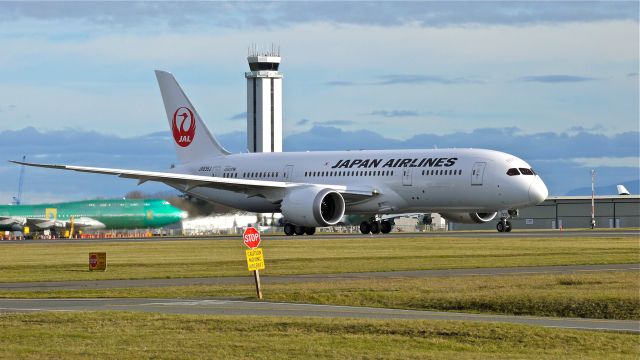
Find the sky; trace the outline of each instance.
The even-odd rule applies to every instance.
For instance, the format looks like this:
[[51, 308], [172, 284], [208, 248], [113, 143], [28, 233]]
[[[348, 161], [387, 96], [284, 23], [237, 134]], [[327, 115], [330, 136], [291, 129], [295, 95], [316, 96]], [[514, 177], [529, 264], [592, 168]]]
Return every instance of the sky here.
[[[487, 2], [310, 2], [88, 2], [0, 2], [0, 127], [0, 152], [6, 160], [27, 156], [27, 160], [95, 166], [163, 170], [176, 161], [153, 69], [172, 71], [212, 131], [230, 150], [245, 151], [247, 49], [254, 44], [261, 47], [279, 46], [282, 57], [285, 151], [454, 147], [480, 147], [505, 151], [529, 161], [542, 175], [552, 195], [563, 195], [590, 186], [590, 171], [595, 168], [602, 191], [613, 193], [617, 182], [636, 187], [640, 178], [639, 111], [639, 2]], [[168, 187], [103, 176], [26, 169], [23, 202], [60, 201], [98, 197], [119, 197], [131, 190], [158, 191]], [[9, 203], [17, 191], [19, 166], [0, 162], [0, 203]]]

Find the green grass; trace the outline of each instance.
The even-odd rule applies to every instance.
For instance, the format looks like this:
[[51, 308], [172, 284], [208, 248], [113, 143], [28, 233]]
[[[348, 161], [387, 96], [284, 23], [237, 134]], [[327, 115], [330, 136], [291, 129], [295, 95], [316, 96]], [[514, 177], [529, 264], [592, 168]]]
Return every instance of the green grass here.
[[487, 324], [466, 322], [334, 319], [309, 319], [148, 314], [144, 313], [95, 312], [91, 313], [53, 313], [1, 314], [0, 358], [41, 359], [63, 358], [68, 359], [108, 358], [127, 359], [151, 358], [262, 359], [316, 358], [323, 359], [368, 359], [373, 358], [396, 359], [476, 359], [480, 358], [519, 359], [559, 358], [568, 359], [635, 359], [639, 354], [637, 334], [568, 330], [504, 324]]
[[[583, 273], [574, 275], [545, 275], [469, 276], [438, 278], [395, 278], [323, 282], [272, 284], [262, 286], [265, 300], [273, 301], [412, 309], [475, 312], [524, 315], [618, 319], [640, 319], [640, 276], [638, 272], [626, 271], [622, 272]], [[0, 292], [2, 298], [84, 298], [107, 297], [180, 298], [255, 298], [253, 285], [226, 285], [222, 286], [198, 286], [116, 289], [20, 292]]]
[[[403, 238], [355, 237], [351, 239], [263, 240], [267, 268], [262, 275], [274, 275], [431, 269], [551, 265], [624, 263], [640, 262], [638, 239], [613, 237], [601, 238], [531, 238], [517, 239], [500, 237], [484, 239], [411, 237]], [[96, 244], [79, 242], [70, 244], [58, 243], [19, 243], [2, 245], [0, 253], [1, 282], [159, 278], [199, 277], [247, 275], [243, 242], [239, 240], [196, 241], [192, 240], [135, 243], [113, 242]], [[88, 253], [92, 251], [106, 251], [109, 263], [107, 272], [88, 272]]]

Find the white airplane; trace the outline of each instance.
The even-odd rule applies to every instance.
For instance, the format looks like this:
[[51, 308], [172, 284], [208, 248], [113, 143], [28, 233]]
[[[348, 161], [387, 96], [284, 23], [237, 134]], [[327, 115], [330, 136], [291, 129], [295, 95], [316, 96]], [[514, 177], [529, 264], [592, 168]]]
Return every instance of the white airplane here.
[[[139, 184], [149, 181], [162, 182], [188, 195], [250, 212], [281, 212], [285, 220], [284, 232], [288, 235], [315, 234], [315, 227], [336, 225], [345, 214], [368, 214], [372, 219], [361, 223], [361, 233], [389, 233], [393, 225], [386, 219], [380, 220], [382, 215], [422, 212], [437, 212], [450, 221], [465, 223], [486, 223], [496, 218], [498, 212], [513, 214], [520, 208], [534, 206], [547, 199], [548, 191], [542, 180], [525, 161], [507, 153], [480, 149], [449, 149], [334, 151], [231, 154], [218, 143], [172, 75], [163, 71], [155, 71], [174, 141], [179, 164], [166, 172], [31, 163], [11, 161], [23, 165], [114, 175], [139, 180]], [[511, 231], [511, 225], [507, 216], [502, 216], [496, 226], [498, 231]]]

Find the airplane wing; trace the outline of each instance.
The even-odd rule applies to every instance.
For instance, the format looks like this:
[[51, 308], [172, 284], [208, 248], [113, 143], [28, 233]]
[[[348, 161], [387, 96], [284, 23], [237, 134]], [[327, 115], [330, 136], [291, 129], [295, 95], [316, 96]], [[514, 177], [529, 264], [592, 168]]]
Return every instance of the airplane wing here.
[[[0, 216], [0, 225], [8, 226], [15, 225], [22, 227], [27, 226], [32, 229], [43, 230], [57, 228], [68, 228], [70, 224], [70, 220], [51, 219], [30, 217], [12, 216]], [[90, 217], [80, 217], [74, 220], [74, 226], [77, 228], [84, 228], [88, 227], [97, 228], [104, 228], [104, 224]]]
[[165, 172], [159, 172], [78, 166], [31, 163], [10, 160], [10, 162], [22, 165], [82, 172], [114, 175], [119, 177], [139, 180], [139, 184], [149, 181], [156, 181], [172, 185], [181, 185], [184, 191], [188, 191], [197, 187], [207, 187], [244, 193], [248, 196], [263, 196], [270, 199], [282, 199], [285, 189], [294, 187], [315, 185], [340, 192], [347, 202], [360, 201], [378, 194], [377, 190], [371, 187], [363, 186], [356, 187], [352, 186], [305, 183], [276, 181], [254, 180], [214, 177]]
[[28, 226], [33, 228], [46, 229], [57, 227], [65, 227], [66, 222], [58, 220], [47, 219], [43, 218], [38, 218], [15, 216], [0, 216], [0, 225], [11, 225]]

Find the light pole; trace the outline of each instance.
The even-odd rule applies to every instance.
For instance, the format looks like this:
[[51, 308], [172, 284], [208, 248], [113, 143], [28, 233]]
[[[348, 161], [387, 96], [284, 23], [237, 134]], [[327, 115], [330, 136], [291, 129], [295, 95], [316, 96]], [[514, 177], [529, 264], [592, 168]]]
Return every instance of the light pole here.
[[595, 217], [595, 176], [596, 172], [592, 168], [591, 175], [592, 190], [591, 205], [591, 229], [594, 229], [596, 224]]

